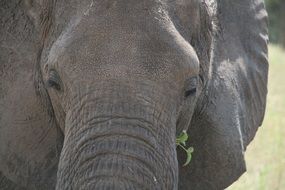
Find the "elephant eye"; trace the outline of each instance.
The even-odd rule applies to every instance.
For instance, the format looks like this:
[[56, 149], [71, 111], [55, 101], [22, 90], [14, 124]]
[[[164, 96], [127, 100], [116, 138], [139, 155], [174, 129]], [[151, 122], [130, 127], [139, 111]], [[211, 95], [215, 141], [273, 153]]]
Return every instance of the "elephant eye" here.
[[194, 88], [190, 90], [187, 90], [185, 93], [185, 97], [188, 97], [192, 95], [196, 95], [195, 94], [197, 90], [198, 89]]
[[198, 82], [197, 77], [193, 77], [191, 78], [186, 81], [186, 85], [185, 90], [186, 88], [185, 94], [186, 99], [188, 97], [196, 94], [197, 90], [197, 86]]
[[48, 79], [46, 83], [48, 87], [51, 87], [57, 90], [61, 90], [61, 82], [60, 78], [58, 74], [55, 70], [50, 70]]

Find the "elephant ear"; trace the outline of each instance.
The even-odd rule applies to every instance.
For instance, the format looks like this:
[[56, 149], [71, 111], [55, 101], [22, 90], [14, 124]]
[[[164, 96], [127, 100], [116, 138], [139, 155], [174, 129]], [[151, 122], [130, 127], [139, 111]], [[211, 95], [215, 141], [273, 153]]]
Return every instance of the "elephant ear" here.
[[39, 69], [39, 60], [41, 53], [41, 49], [40, 34], [35, 28], [31, 20], [27, 15], [22, 0], [9, 0], [1, 2], [0, 19], [1, 23], [0, 32], [0, 189], [22, 189], [22, 187], [28, 189], [51, 189], [55, 186], [57, 166], [58, 159], [60, 151], [62, 138], [61, 133], [56, 124], [51, 106], [41, 78], [41, 73]]
[[188, 133], [191, 138], [191, 143], [187, 146], [193, 146], [195, 150], [193, 154], [193, 159], [189, 166], [182, 167], [185, 160], [184, 153], [178, 150], [178, 156], [180, 168], [180, 174], [179, 189], [224, 189], [236, 180], [246, 170], [244, 158], [244, 152], [247, 146], [254, 137], [258, 128], [262, 123], [264, 115], [267, 91], [268, 62], [267, 57], [267, 45], [268, 41], [267, 26], [267, 15], [263, 0], [217, 0], [217, 9], [218, 33], [215, 40], [211, 64], [210, 79], [208, 87], [204, 92], [204, 96], [200, 98], [193, 118]]

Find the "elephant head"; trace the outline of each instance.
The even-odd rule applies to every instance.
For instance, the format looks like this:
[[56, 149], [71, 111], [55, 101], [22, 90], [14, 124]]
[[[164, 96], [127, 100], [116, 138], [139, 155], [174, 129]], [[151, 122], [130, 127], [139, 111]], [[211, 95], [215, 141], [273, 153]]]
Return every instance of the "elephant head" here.
[[[71, 0], [24, 0], [5, 0], [1, 2], [0, 56], [1, 88], [0, 96], [0, 188], [5, 189], [18, 188], [37, 189], [222, 189], [228, 186], [245, 171], [244, 152], [263, 120], [267, 90], [267, 14], [262, 0], [131, 0]], [[182, 167], [185, 157], [184, 153], [176, 149], [176, 137], [185, 129], [191, 139], [188, 143], [195, 148], [192, 162], [188, 166]]]

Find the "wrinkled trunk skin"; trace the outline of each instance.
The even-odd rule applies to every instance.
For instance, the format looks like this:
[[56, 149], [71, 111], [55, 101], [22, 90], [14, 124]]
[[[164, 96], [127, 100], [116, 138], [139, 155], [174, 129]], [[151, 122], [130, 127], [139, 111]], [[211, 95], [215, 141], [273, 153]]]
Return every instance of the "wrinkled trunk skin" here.
[[[174, 122], [169, 120], [171, 117], [162, 111], [158, 104], [154, 102], [142, 103], [147, 100], [138, 98], [135, 100], [130, 97], [125, 97], [125, 92], [115, 98], [105, 89], [100, 92], [89, 92], [81, 99], [80, 103], [74, 104], [72, 109], [68, 112], [66, 120], [65, 139], [64, 145], [61, 156], [58, 172], [57, 190], [76, 189], [80, 189], [84, 190], [93, 189], [99, 190], [104, 189], [177, 189], [178, 177], [178, 172], [175, 145], [175, 127]], [[100, 98], [94, 97], [94, 94], [99, 94]]]

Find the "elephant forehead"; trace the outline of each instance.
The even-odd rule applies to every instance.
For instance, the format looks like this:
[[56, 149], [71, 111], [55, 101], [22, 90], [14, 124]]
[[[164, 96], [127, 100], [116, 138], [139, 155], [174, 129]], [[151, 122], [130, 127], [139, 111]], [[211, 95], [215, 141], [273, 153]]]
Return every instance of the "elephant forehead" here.
[[122, 77], [126, 78], [133, 77], [144, 77], [158, 79], [170, 79], [182, 81], [188, 76], [196, 75], [199, 71], [199, 62], [196, 54], [191, 45], [187, 42], [183, 38], [171, 23], [164, 26], [153, 28], [147, 31], [143, 31], [138, 28], [130, 30], [127, 28], [114, 26], [109, 31], [107, 27], [95, 30], [89, 29], [84, 34], [81, 32], [84, 25], [78, 30], [76, 29], [78, 20], [75, 20], [73, 24], [67, 28], [67, 31], [61, 35], [50, 50], [49, 59], [49, 64], [55, 64], [58, 68], [72, 76], [76, 77], [80, 74], [85, 74], [81, 77], [115, 77]]
[[[183, 85], [186, 78], [188, 78], [199, 74], [199, 62], [196, 53], [189, 42], [187, 42], [177, 29], [166, 8], [166, 3], [173, 2], [155, 1], [138, 1], [130, 2], [124, 5], [120, 2], [114, 1], [90, 1], [90, 3], [85, 3], [77, 13], [70, 18], [61, 33], [52, 44], [48, 54], [47, 63], [60, 70], [73, 80], [77, 80], [89, 78], [100, 80], [104, 78], [137, 78], [154, 80], [173, 81]], [[104, 5], [108, 3], [107, 9]]]
[[112, 34], [105, 36], [85, 36], [66, 47], [66, 51], [61, 56], [61, 58], [58, 62], [58, 67], [63, 68], [65, 71], [79, 73], [84, 72], [86, 75], [95, 73], [99, 76], [103, 74], [106, 74], [110, 76], [131, 75], [137, 76], [146, 75], [149, 77], [156, 77], [160, 78], [169, 77], [179, 77], [195, 75], [199, 69], [198, 59], [195, 52], [191, 46], [187, 43], [184, 44], [183, 40], [174, 38], [179, 38], [179, 35], [175, 36], [175, 35], [167, 41], [156, 36], [148, 36], [145, 34], [130, 34], [124, 35], [123, 32], [120, 34]]

